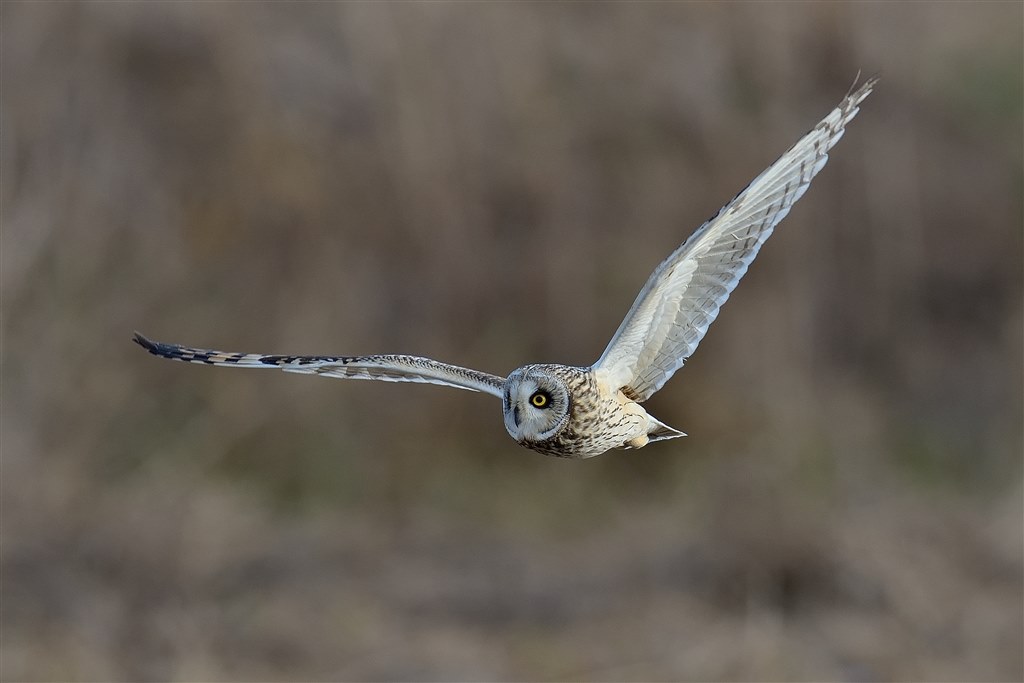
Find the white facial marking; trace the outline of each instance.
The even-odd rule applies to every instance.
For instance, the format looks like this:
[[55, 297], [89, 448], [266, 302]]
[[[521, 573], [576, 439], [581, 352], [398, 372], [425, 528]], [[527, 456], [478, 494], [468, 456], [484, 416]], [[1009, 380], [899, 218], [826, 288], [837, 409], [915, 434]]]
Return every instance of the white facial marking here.
[[568, 412], [568, 395], [564, 382], [558, 378], [536, 369], [530, 370], [519, 369], [509, 376], [507, 390], [503, 400], [505, 426], [509, 434], [518, 441], [541, 441], [551, 437], [564, 425]]

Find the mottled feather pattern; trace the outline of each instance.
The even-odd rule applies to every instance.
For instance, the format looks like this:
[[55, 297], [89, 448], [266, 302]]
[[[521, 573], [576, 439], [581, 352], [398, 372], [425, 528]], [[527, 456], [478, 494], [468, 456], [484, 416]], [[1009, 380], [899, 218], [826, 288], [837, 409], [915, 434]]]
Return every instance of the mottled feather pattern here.
[[869, 79], [711, 218], [654, 270], [599, 360], [590, 368], [550, 364], [525, 365], [505, 378], [421, 357], [402, 355], [340, 356], [269, 355], [215, 351], [154, 342], [136, 333], [134, 341], [156, 356], [180, 361], [232, 367], [266, 368], [331, 377], [435, 384], [488, 393], [501, 398], [506, 431], [521, 445], [548, 455], [572, 458], [589, 458], [613, 448], [640, 448], [652, 442], [686, 435], [650, 416], [640, 404], [663, 386], [695, 350], [761, 247], [828, 160], [828, 154], [878, 80]]
[[620, 448], [637, 435], [639, 429], [647, 427], [643, 414], [623, 410], [623, 405], [600, 387], [591, 369], [553, 364], [539, 364], [526, 367], [545, 372], [564, 380], [572, 398], [569, 419], [564, 428], [554, 437], [542, 441], [520, 440], [521, 445], [544, 454], [560, 457], [578, 457], [602, 453], [612, 448]]

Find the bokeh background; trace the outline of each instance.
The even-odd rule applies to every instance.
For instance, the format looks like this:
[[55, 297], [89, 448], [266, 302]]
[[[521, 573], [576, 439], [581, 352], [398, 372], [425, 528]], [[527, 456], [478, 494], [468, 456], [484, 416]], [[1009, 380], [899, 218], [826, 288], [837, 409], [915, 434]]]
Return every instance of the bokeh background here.
[[[2, 676], [4, 680], [698, 680], [1022, 680], [1022, 5], [1018, 3], [581, 4], [503, 3], [2, 3], [2, 510]], [[593, 363], [655, 264], [841, 100], [859, 70], [883, 78], [812, 188], [772, 238], [692, 360], [647, 406], [690, 438], [584, 461], [553, 460], [517, 447], [505, 434], [496, 400], [434, 387], [360, 383], [172, 364], [149, 356], [129, 342], [135, 328], [157, 339], [228, 350], [331, 354], [410, 352], [503, 374], [526, 362]]]

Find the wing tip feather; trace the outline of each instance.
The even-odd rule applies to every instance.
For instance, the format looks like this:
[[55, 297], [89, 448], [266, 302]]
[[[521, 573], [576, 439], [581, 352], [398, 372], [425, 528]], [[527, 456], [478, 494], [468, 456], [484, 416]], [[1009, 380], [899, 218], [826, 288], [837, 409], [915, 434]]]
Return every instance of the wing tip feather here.
[[137, 331], [133, 331], [132, 341], [137, 344], [150, 353], [157, 356], [167, 358], [175, 358], [174, 352], [175, 348], [173, 345], [166, 344], [154, 341], [146, 337]]

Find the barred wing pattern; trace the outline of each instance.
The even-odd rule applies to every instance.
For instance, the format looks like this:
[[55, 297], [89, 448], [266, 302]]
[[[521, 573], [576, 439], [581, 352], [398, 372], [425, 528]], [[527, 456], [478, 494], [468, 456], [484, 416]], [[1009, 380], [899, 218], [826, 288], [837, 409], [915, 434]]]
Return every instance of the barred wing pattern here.
[[694, 352], [722, 307], [775, 227], [807, 189], [811, 180], [826, 164], [829, 150], [841, 139], [846, 125], [859, 112], [858, 106], [871, 92], [878, 78], [871, 78], [852, 94], [848, 94], [834, 110], [698, 230], [653, 272], [593, 370], [610, 386], [621, 389], [629, 398], [641, 403], [661, 388]]
[[403, 355], [378, 355], [349, 357], [333, 356], [296, 356], [249, 354], [199, 349], [152, 341], [136, 332], [133, 340], [152, 354], [169, 359], [202, 364], [250, 368], [275, 368], [289, 372], [318, 375], [327, 377], [435, 384], [491, 394], [501, 398], [505, 382], [504, 378], [473, 370], [443, 363], [426, 358]]

